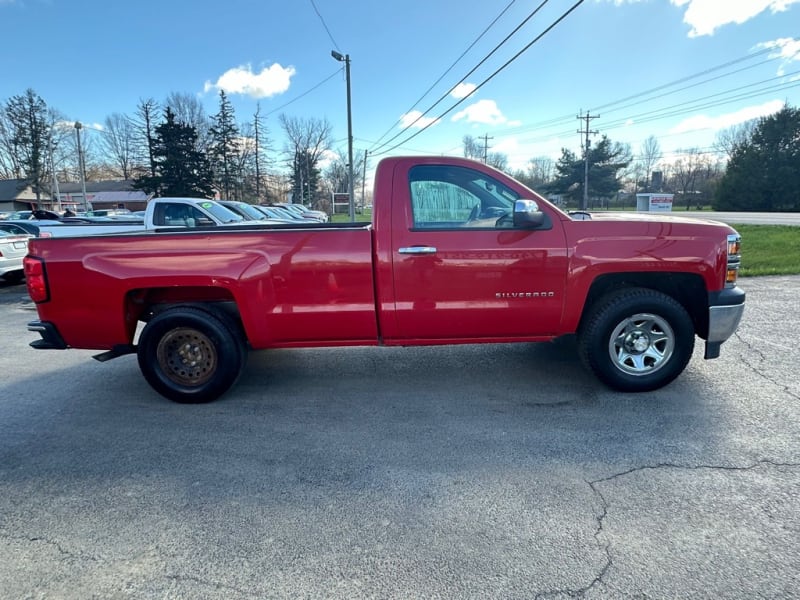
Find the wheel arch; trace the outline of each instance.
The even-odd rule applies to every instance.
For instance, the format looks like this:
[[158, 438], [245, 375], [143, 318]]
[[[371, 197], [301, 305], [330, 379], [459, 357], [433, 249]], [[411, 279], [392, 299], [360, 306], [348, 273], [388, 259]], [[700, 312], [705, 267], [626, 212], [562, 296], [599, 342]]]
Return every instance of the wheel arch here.
[[708, 309], [708, 296], [703, 277], [697, 274], [674, 272], [626, 272], [601, 275], [593, 281], [588, 291], [578, 327], [578, 332], [582, 329], [598, 300], [610, 293], [629, 288], [638, 288], [651, 289], [666, 294], [680, 303], [691, 317], [696, 334], [702, 338], [707, 337], [709, 324]]
[[229, 289], [211, 286], [170, 287], [142, 288], [131, 290], [125, 296], [124, 307], [126, 319], [132, 340], [139, 320], [146, 323], [159, 314], [167, 310], [178, 307], [194, 308], [224, 319], [233, 326], [246, 343], [247, 336], [239, 308], [235, 298]]

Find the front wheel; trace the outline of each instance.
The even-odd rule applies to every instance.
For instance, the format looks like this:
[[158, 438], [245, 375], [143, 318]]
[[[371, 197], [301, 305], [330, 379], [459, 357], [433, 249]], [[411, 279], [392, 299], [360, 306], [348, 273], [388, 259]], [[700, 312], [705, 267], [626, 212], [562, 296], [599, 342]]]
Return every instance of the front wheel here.
[[578, 347], [581, 358], [600, 380], [615, 389], [627, 392], [651, 391], [670, 383], [684, 370], [693, 353], [695, 336], [692, 320], [682, 305], [669, 296], [654, 290], [635, 288], [613, 293], [601, 298], [591, 310], [579, 332]]
[[170, 400], [181, 403], [203, 403], [215, 400], [234, 384], [243, 369], [246, 358], [246, 347], [240, 334], [229, 320], [222, 315], [217, 315], [193, 307], [176, 307], [160, 313], [150, 320], [140, 335], [137, 352], [138, 363], [145, 378], [156, 391]]

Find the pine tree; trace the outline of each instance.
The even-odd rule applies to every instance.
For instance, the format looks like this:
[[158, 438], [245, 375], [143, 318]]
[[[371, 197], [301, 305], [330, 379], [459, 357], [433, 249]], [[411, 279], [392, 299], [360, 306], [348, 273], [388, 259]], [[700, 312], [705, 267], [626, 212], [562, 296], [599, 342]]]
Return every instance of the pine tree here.
[[748, 137], [734, 147], [726, 172], [719, 184], [713, 206], [714, 210], [733, 211], [800, 211], [800, 109], [786, 106], [781, 111], [759, 120]]
[[236, 184], [241, 174], [238, 166], [239, 142], [240, 137], [238, 128], [236, 124], [233, 106], [223, 90], [220, 90], [220, 105], [219, 112], [211, 118], [213, 123], [210, 129], [211, 143], [209, 150], [215, 182], [225, 198], [230, 198], [232, 191], [236, 189]]
[[165, 122], [155, 128], [153, 151], [155, 166], [155, 175], [145, 175], [137, 178], [134, 184], [135, 188], [162, 196], [183, 197], [200, 197], [209, 198], [214, 196], [212, 172], [207, 158], [196, 149], [197, 133], [193, 127], [177, 122], [171, 109], [167, 108], [165, 112]]
[[316, 196], [319, 185], [320, 175], [320, 171], [316, 163], [308, 151], [298, 151], [293, 162], [290, 178], [292, 189], [293, 202], [301, 202], [306, 205], [313, 206], [313, 200]]
[[[589, 198], [610, 198], [622, 187], [618, 175], [631, 161], [630, 151], [627, 146], [619, 143], [612, 143], [607, 136], [603, 136], [600, 141], [589, 149]], [[585, 164], [583, 159], [567, 149], [562, 149], [562, 155], [556, 163], [556, 179], [548, 186], [548, 191], [566, 195], [576, 198], [583, 198]]]

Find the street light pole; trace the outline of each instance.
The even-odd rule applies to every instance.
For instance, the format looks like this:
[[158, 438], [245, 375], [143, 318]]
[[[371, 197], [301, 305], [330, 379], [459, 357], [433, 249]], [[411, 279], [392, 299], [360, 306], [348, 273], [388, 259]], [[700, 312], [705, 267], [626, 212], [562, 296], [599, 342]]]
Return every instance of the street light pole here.
[[86, 194], [85, 176], [83, 155], [81, 147], [80, 132], [82, 126], [80, 122], [76, 121], [74, 125], [75, 129], [76, 129], [77, 145], [79, 164], [79, 172], [83, 199], [84, 211], [88, 213], [88, 202]]
[[351, 101], [350, 70], [350, 59], [349, 54], [343, 56], [340, 52], [331, 51], [331, 55], [335, 60], [345, 63], [346, 79], [347, 107], [348, 137], [348, 179], [349, 217], [351, 222], [355, 222], [354, 186], [353, 163], [353, 145], [352, 124]]

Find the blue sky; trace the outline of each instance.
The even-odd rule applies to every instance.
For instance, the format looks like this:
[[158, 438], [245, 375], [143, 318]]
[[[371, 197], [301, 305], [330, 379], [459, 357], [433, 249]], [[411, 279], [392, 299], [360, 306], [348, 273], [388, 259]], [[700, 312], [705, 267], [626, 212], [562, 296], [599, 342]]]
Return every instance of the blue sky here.
[[[520, 55], [513, 58], [576, 4], [576, 0], [550, 0], [492, 55], [492, 51], [543, 2], [539, 0], [226, 0], [142, 0], [132, 3], [103, 0], [0, 0], [4, 50], [0, 56], [0, 102], [32, 88], [53, 108], [95, 129], [113, 112], [133, 115], [141, 98], [163, 101], [171, 92], [198, 95], [210, 115], [218, 110], [218, 91], [224, 88], [233, 102], [238, 122], [249, 121], [259, 105], [277, 152], [284, 147], [277, 115], [325, 118], [332, 124], [336, 148], [347, 148], [346, 89], [342, 65], [331, 58], [331, 49], [350, 55], [354, 146], [357, 154], [369, 149], [372, 159], [392, 154], [461, 154], [463, 136], [487, 137], [491, 151], [505, 153], [516, 168], [535, 156], [559, 156], [562, 146], [580, 152], [578, 113], [591, 111], [591, 129], [630, 145], [635, 155], [647, 137], [655, 134], [665, 155], [686, 148], [710, 149], [718, 130], [775, 111], [785, 102], [800, 106], [800, 0], [586, 0]], [[441, 99], [430, 113], [407, 125]]]

